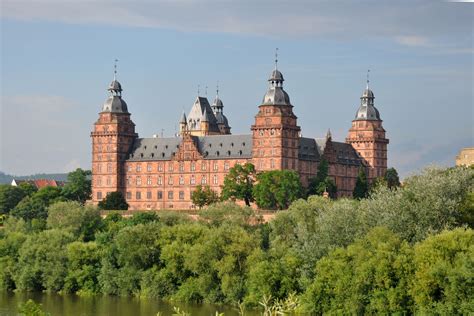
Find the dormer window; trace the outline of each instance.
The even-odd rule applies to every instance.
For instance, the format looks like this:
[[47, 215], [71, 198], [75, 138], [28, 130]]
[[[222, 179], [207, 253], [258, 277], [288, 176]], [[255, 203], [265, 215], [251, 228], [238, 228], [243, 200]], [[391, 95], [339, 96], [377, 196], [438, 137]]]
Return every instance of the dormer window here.
[[244, 142], [243, 141], [242, 146], [245, 146], [247, 144]]
[[218, 152], [217, 150], [216, 155], [219, 156], [220, 154], [219, 150]]
[[231, 151], [230, 151], [227, 152], [229, 157], [231, 155]]

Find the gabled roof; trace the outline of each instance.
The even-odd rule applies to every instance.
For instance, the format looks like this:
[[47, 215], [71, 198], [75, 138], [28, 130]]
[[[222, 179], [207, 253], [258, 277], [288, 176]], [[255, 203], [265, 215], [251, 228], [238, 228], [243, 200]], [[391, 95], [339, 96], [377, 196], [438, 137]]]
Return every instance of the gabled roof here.
[[207, 98], [203, 97], [197, 97], [189, 113], [187, 118], [188, 124], [188, 130], [201, 130], [200, 124], [204, 115], [207, 115], [209, 124], [209, 132], [219, 132], [218, 124], [217, 119], [214, 114]]

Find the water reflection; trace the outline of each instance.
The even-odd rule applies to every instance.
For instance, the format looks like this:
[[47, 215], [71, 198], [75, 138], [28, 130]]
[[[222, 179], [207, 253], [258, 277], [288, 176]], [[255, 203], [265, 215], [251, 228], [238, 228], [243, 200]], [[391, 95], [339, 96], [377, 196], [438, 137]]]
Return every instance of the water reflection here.
[[[12, 293], [0, 292], [0, 316], [4, 316], [17, 315], [17, 309], [19, 304], [24, 302], [31, 298], [37, 303], [42, 304], [42, 309], [48, 312], [53, 316], [127, 316], [131, 315], [136, 316], [155, 316], [159, 312], [166, 316], [173, 314], [173, 306], [176, 306], [188, 312], [193, 316], [214, 316], [216, 311], [225, 313], [225, 316], [237, 316], [238, 314], [236, 310], [228, 306], [216, 306], [208, 304], [176, 304], [154, 299], [142, 299], [131, 297], [97, 296], [91, 297], [79, 297], [75, 295], [64, 295], [41, 293]], [[256, 312], [247, 312], [246, 315], [251, 316], [260, 315]]]

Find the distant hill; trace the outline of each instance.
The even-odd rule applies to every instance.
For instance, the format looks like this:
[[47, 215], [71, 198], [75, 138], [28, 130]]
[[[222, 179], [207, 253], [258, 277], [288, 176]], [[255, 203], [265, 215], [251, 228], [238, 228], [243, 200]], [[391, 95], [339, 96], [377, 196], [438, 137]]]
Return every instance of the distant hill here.
[[67, 173], [48, 174], [42, 173], [32, 175], [24, 176], [17, 176], [6, 174], [5, 173], [0, 171], [0, 184], [10, 184], [13, 178], [22, 180], [33, 179], [52, 179], [62, 181], [66, 181], [67, 179]]

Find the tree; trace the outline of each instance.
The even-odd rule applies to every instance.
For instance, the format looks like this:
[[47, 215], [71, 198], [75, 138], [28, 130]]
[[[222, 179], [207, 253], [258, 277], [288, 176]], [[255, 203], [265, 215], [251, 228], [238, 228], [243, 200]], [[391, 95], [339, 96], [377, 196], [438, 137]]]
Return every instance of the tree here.
[[364, 167], [361, 166], [359, 169], [359, 172], [357, 177], [355, 186], [353, 192], [353, 197], [357, 199], [359, 199], [366, 198], [368, 194], [368, 183]]
[[191, 198], [193, 203], [201, 209], [204, 205], [209, 205], [218, 201], [218, 194], [207, 185], [203, 187], [202, 185], [198, 185], [194, 191], [192, 193]]
[[326, 190], [329, 194], [333, 198], [337, 196], [337, 187], [332, 178], [328, 176], [329, 166], [328, 161], [323, 157], [320, 162], [318, 166], [318, 171], [316, 177], [310, 179], [309, 182], [307, 194], [310, 195], [322, 195]]
[[414, 253], [414, 267], [416, 271], [412, 280], [413, 285], [410, 291], [416, 304], [415, 314], [438, 315], [472, 315], [474, 311], [474, 282], [473, 278], [474, 272], [474, 230], [461, 228], [450, 231], [445, 231], [437, 235], [431, 236], [416, 245]]
[[24, 191], [19, 187], [13, 186], [6, 184], [2, 184], [0, 187], [0, 214], [8, 214], [26, 195]]
[[98, 203], [98, 207], [103, 210], [127, 210], [129, 206], [122, 194], [121, 192], [117, 191], [116, 192], [112, 192], [108, 193], [106, 197], [101, 201]]
[[303, 296], [303, 301], [307, 311], [313, 314], [352, 314], [356, 315], [373, 314], [404, 314], [411, 309], [413, 304], [408, 291], [413, 272], [412, 250], [408, 243], [402, 240], [388, 229], [379, 227], [372, 230], [363, 238], [345, 248], [338, 248], [316, 263], [316, 277]]
[[32, 299], [29, 299], [29, 300], [25, 302], [20, 304], [18, 310], [20, 316], [48, 316], [51, 314], [46, 312], [45, 312], [41, 309], [42, 305], [43, 304], [39, 304], [35, 303]]
[[17, 186], [20, 188], [24, 191], [25, 195], [26, 196], [30, 196], [34, 194], [34, 193], [38, 191], [37, 187], [34, 185], [30, 183], [26, 182], [22, 182]]
[[67, 199], [77, 201], [83, 204], [86, 200], [90, 199], [91, 195], [91, 182], [90, 178], [91, 172], [90, 170], [84, 170], [78, 167], [76, 170], [68, 174], [68, 181], [64, 187], [63, 186], [62, 195]]
[[259, 208], [276, 209], [286, 209], [294, 201], [302, 196], [302, 187], [299, 176], [295, 171], [289, 170], [273, 170], [260, 173], [257, 176], [257, 183], [254, 187], [253, 192], [254, 198]]
[[247, 163], [243, 165], [237, 164], [230, 169], [224, 180], [224, 184], [222, 188], [221, 197], [224, 200], [230, 199], [235, 200], [237, 199], [244, 200], [246, 205], [250, 207], [250, 204], [253, 200], [252, 189], [253, 191], [253, 184], [255, 180], [255, 169], [254, 165], [250, 163]]
[[20, 201], [11, 212], [11, 215], [15, 217], [24, 219], [26, 221], [31, 221], [34, 219], [40, 219], [45, 220], [47, 217], [46, 204], [40, 199], [32, 197], [26, 197]]
[[85, 241], [93, 240], [96, 232], [101, 229], [103, 224], [99, 212], [96, 207], [90, 206], [84, 206], [75, 201], [69, 201], [65, 202], [59, 202], [51, 205], [48, 209], [47, 227], [54, 229], [68, 229], [76, 236]]
[[387, 185], [390, 189], [401, 186], [400, 185], [400, 183], [398, 173], [394, 167], [387, 169], [387, 170], [384, 177], [387, 183]]

